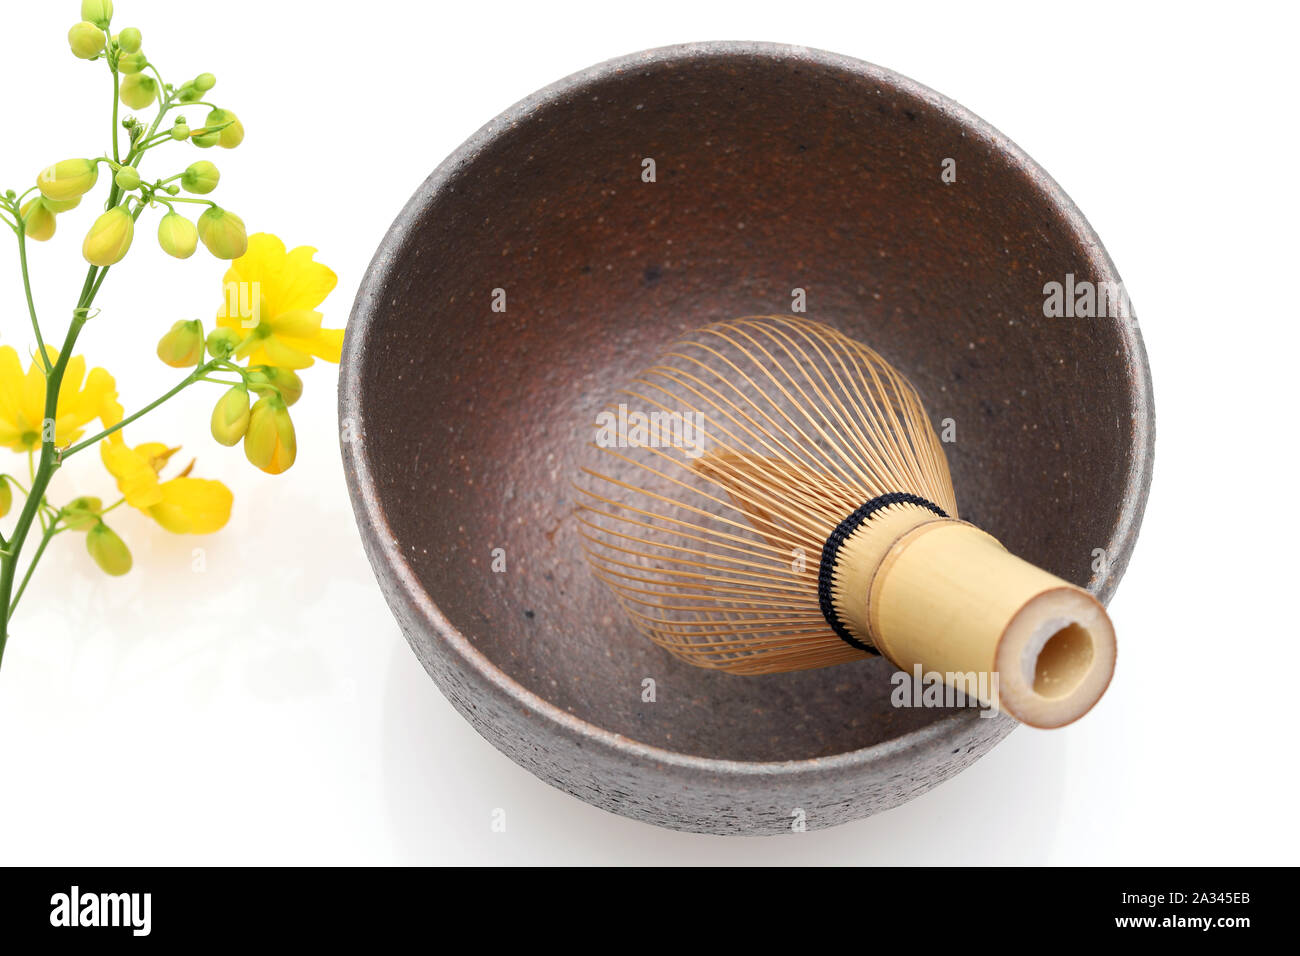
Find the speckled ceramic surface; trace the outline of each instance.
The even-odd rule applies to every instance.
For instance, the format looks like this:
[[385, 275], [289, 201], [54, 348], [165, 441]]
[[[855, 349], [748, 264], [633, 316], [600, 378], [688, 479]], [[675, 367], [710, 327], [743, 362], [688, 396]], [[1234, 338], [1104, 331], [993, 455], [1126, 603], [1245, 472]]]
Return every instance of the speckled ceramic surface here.
[[[963, 515], [1046, 569], [1109, 598], [1132, 551], [1149, 484], [1154, 426], [1148, 368], [1134, 320], [1044, 317], [1044, 283], [1120, 280], [1096, 236], [1057, 185], [1005, 137], [945, 97], [879, 67], [802, 47], [714, 42], [655, 50], [607, 62], [554, 84], [494, 119], [437, 168], [404, 209], [378, 251], [356, 301], [345, 343], [340, 399], [345, 465], [362, 536], [384, 593], [418, 657], [454, 705], [493, 744], [540, 777], [597, 806], [663, 826], [710, 833], [787, 833], [797, 808], [816, 829], [897, 805], [962, 770], [1011, 730], [1012, 723], [964, 709], [893, 708], [888, 663], [879, 659], [818, 671], [747, 679], [691, 668], [638, 636], [590, 574], [578, 548], [570, 486], [597, 411], [618, 386], [685, 330], [734, 315], [789, 311], [792, 288], [806, 289], [809, 317], [832, 323], [880, 351], [915, 383], [935, 421], [955, 419], [959, 440], [947, 448]], [[1108, 552], [1108, 573], [1093, 572], [1095, 548]], [[941, 163], [956, 160], [957, 182], [941, 181]], [[644, 158], [655, 159], [656, 182], [642, 181]], [[506, 311], [492, 311], [495, 289], [505, 289]], [[506, 571], [493, 571], [493, 549], [503, 549]], [[655, 680], [655, 702], [643, 700], [644, 679]]]

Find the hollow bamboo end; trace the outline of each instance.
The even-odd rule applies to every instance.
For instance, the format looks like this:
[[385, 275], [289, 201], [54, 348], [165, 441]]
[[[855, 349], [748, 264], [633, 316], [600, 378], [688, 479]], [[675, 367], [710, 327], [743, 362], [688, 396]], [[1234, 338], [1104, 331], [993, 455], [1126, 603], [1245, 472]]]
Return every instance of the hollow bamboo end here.
[[1037, 594], [1029, 600], [1012, 619], [998, 642], [994, 664], [998, 677], [998, 706], [1021, 722], [1038, 728], [1056, 728], [1070, 723], [1087, 713], [1104, 693], [1113, 675], [1116, 656], [1116, 642], [1113, 626], [1101, 605], [1089, 593], [1069, 585]]
[[894, 541], [872, 574], [866, 600], [866, 623], [876, 647], [903, 671], [933, 674], [952, 686], [977, 686], [992, 688], [981, 700], [1026, 724], [1042, 728], [1060, 727], [1079, 718], [1095, 704], [1111, 681], [1116, 657], [1115, 631], [1102, 605], [1091, 594], [1013, 555], [988, 534], [960, 521], [941, 520], [917, 525]]

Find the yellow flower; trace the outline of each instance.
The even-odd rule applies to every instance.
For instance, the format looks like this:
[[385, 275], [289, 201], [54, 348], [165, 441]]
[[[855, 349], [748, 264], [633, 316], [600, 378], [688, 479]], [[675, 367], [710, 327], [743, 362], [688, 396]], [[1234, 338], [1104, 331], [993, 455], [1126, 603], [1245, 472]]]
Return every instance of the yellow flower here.
[[282, 241], [274, 235], [259, 233], [249, 237], [247, 252], [233, 261], [225, 276], [226, 303], [217, 315], [218, 326], [237, 330], [243, 337], [235, 356], [248, 359], [252, 365], [267, 365], [297, 370], [314, 364], [313, 356], [334, 363], [339, 363], [344, 330], [321, 328], [322, 314], [314, 310], [334, 288], [338, 279], [329, 268], [312, 260], [316, 250], [305, 245], [287, 252]]
[[179, 448], [170, 448], [160, 443], [145, 443], [130, 449], [119, 430], [100, 443], [101, 456], [107, 470], [114, 476], [119, 490], [129, 504], [152, 517], [167, 530], [179, 534], [205, 534], [217, 531], [229, 520], [234, 497], [222, 482], [188, 477], [189, 467], [180, 476], [164, 481], [159, 480], [159, 472]]
[[[0, 350], [0, 445], [19, 452], [38, 449], [42, 443], [46, 383], [43, 365], [34, 356], [25, 374], [16, 349], [4, 345]], [[102, 368], [93, 368], [87, 377], [84, 357], [75, 356], [69, 360], [58, 397], [54, 439], [57, 446], [66, 447], [82, 436], [86, 425], [98, 417], [106, 428], [122, 420], [123, 408], [117, 401], [116, 385], [112, 376]], [[47, 355], [52, 366], [58, 359], [58, 351], [47, 345]]]

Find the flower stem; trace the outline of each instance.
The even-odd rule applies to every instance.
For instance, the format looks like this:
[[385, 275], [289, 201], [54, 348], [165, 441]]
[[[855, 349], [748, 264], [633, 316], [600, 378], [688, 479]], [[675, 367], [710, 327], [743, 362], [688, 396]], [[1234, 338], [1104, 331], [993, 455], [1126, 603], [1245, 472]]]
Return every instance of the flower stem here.
[[51, 540], [58, 532], [56, 528], [56, 523], [52, 523], [45, 530], [37, 549], [28, 566], [25, 574], [8, 608], [8, 616], [12, 617], [21, 598], [43, 553]]
[[177, 385], [152, 402], [103, 431], [64, 450], [61, 458], [66, 461], [70, 456], [83, 449], [96, 443], [141, 417], [177, 394], [207, 373], [215, 363], [211, 361], [200, 366]]
[[25, 226], [20, 219], [17, 231], [17, 239], [22, 281], [30, 318], [38, 347], [38, 351], [47, 377], [51, 370], [51, 365], [48, 357], [40, 328], [31, 287], [27, 256]]
[[120, 92], [119, 87], [119, 74], [116, 68], [110, 66], [113, 82], [112, 125], [112, 134], [111, 139], [114, 162], [120, 162], [118, 131], [118, 105]]
[[89, 270], [57, 361], [47, 376], [41, 453], [29, 493], [9, 540], [9, 547], [0, 562], [0, 626], [0, 663], [8, 637], [14, 580], [21, 551], [32, 525], [40, 511], [48, 485], [60, 463], [54, 444], [55, 436], [52, 425], [57, 415], [57, 402], [61, 384], [77, 338], [85, 322], [99, 270], [92, 266]]

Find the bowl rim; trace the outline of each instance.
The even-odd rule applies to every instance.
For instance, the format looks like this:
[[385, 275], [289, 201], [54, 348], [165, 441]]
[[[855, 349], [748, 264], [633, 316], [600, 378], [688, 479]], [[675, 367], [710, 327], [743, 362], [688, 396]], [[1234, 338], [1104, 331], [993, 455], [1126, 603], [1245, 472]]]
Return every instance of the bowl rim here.
[[[918, 98], [960, 125], [968, 135], [981, 140], [1041, 191], [1042, 198], [1057, 209], [1097, 274], [1120, 282], [1119, 272], [1081, 211], [1050, 176], [1008, 137], [957, 102], [896, 72], [853, 57], [805, 46], [759, 41], [703, 41], [658, 47], [612, 58], [558, 80], [517, 102], [480, 128], [436, 167], [403, 207], [378, 248], [361, 281], [344, 337], [339, 384], [339, 424], [352, 420], [364, 432], [366, 415], [359, 377], [377, 299], [390, 280], [397, 252], [448, 182], [494, 140], [544, 106], [558, 102], [587, 86], [635, 69], [663, 63], [735, 58], [797, 60], [841, 71]], [[364, 440], [342, 440], [345, 430], [341, 428], [341, 451], [356, 519], [371, 552], [372, 562], [389, 604], [399, 594], [407, 612], [443, 641], [466, 668], [480, 676], [504, 700], [586, 742], [601, 744], [616, 758], [652, 761], [697, 773], [726, 776], [784, 776], [866, 768], [880, 760], [924, 747], [936, 738], [946, 738], [979, 716], [962, 710], [895, 738], [834, 755], [778, 761], [740, 761], [672, 751], [615, 733], [561, 709], [509, 676], [446, 618], [420, 582], [398, 545], [380, 502]], [[1125, 378], [1134, 424], [1121, 511], [1105, 549], [1111, 557], [1111, 573], [1088, 584], [1103, 602], [1112, 595], [1134, 546], [1150, 488], [1154, 449], [1154, 400], [1149, 366], [1135, 315], [1130, 319], [1107, 319], [1118, 326], [1130, 374]], [[1015, 726], [1010, 719], [998, 739]]]

